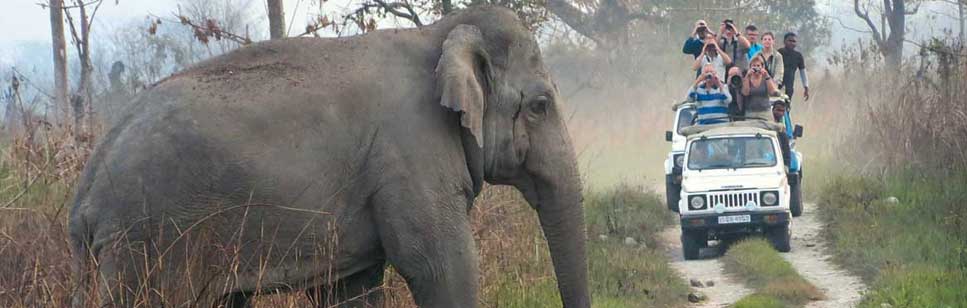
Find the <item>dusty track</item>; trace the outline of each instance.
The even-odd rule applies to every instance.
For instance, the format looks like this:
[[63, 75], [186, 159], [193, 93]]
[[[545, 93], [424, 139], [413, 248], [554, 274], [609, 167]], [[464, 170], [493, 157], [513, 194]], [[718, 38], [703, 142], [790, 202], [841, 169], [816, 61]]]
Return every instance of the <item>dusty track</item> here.
[[[830, 261], [830, 256], [819, 233], [823, 227], [816, 215], [816, 207], [812, 204], [806, 204], [804, 214], [800, 217], [794, 219], [792, 225], [792, 252], [781, 254], [801, 275], [825, 293], [827, 299], [810, 303], [805, 306], [812, 308], [855, 307], [861, 298], [861, 294], [866, 288], [859, 278], [841, 269]], [[680, 227], [674, 226], [662, 231], [661, 238], [667, 254], [671, 257], [673, 267], [687, 280], [695, 279], [704, 283], [709, 280], [715, 281], [712, 287], [694, 288], [709, 297], [705, 302], [693, 304], [689, 307], [725, 307], [753, 292], [739, 280], [726, 274], [722, 263], [718, 259], [722, 252], [716, 247], [702, 249], [701, 260], [684, 261], [682, 254], [680, 240]]]
[[803, 216], [794, 219], [793, 224], [792, 242], [793, 252], [781, 255], [795, 267], [802, 276], [825, 293], [827, 300], [811, 302], [805, 306], [809, 308], [827, 308], [852, 307], [856, 306], [861, 298], [861, 293], [867, 289], [859, 278], [841, 269], [830, 261], [830, 257], [820, 233], [823, 227], [816, 212], [817, 208], [814, 204], [805, 204]]

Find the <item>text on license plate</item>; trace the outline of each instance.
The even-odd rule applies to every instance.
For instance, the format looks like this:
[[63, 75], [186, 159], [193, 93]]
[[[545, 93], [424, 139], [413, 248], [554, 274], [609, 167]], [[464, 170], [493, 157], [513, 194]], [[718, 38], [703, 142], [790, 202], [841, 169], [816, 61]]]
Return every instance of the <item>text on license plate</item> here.
[[744, 223], [752, 222], [751, 221], [751, 216], [749, 215], [736, 215], [732, 216], [722, 216], [718, 217], [718, 223], [721, 224]]

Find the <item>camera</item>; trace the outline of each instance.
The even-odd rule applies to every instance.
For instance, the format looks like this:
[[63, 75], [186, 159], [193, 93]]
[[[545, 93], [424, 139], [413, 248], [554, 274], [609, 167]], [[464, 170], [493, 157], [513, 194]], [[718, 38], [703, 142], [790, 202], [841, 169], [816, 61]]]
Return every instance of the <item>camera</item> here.
[[699, 35], [700, 38], [704, 39], [709, 32], [707, 26], [701, 26], [696, 29], [696, 34]]
[[733, 75], [730, 79], [729, 81], [730, 85], [734, 88], [736, 88], [740, 86], [742, 82], [742, 77], [738, 75]]
[[708, 46], [707, 44], [704, 51], [707, 53], [715, 53], [716, 51], [716, 49], [714, 45], [709, 44]]
[[760, 69], [758, 68], [752, 68], [753, 72], [758, 73], [760, 72]]
[[712, 80], [713, 78], [713, 74], [709, 73], [708, 74], [707, 73], [705, 77], [706, 79], [707, 80]]

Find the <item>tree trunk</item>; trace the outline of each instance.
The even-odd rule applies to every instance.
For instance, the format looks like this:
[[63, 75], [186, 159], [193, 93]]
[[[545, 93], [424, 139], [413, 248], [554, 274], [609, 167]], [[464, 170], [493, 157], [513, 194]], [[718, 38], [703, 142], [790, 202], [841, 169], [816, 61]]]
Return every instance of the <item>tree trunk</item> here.
[[967, 33], [965, 33], [965, 1], [959, 1], [958, 4], [959, 14], [960, 36], [960, 46], [964, 46], [967, 45]]
[[[93, 68], [90, 57], [90, 41], [91, 21], [89, 19], [86, 6], [82, 1], [77, 1], [80, 13], [80, 28], [79, 56], [81, 65], [80, 78], [77, 89], [78, 104], [75, 107], [75, 136], [79, 138], [82, 133], [88, 133], [93, 134], [93, 114], [91, 89], [91, 77], [93, 72]], [[87, 117], [87, 126], [82, 128], [84, 117]]]
[[270, 39], [280, 39], [285, 37], [285, 21], [283, 7], [283, 0], [267, 0], [267, 7], [270, 30]]
[[63, 120], [64, 115], [60, 110], [69, 110], [68, 93], [67, 67], [66, 52], [66, 44], [64, 32], [63, 11], [63, 0], [50, 0], [49, 3], [52, 43], [54, 71], [54, 81], [55, 85], [54, 94], [55, 121]]

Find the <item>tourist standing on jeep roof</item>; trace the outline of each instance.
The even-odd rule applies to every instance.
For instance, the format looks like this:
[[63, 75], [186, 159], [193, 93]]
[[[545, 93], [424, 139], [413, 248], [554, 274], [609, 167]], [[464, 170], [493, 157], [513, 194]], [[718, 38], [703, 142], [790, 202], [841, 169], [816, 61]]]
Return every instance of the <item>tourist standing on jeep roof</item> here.
[[[731, 64], [727, 66], [727, 71], [733, 67], [738, 67], [743, 69], [747, 68], [748, 58], [744, 55], [743, 50], [748, 49], [750, 45], [749, 41], [742, 36], [735, 27], [734, 23], [731, 19], [727, 19], [722, 22], [719, 31], [719, 35], [720, 39], [718, 43], [719, 45], [732, 60]], [[719, 77], [725, 77], [723, 75]]]
[[772, 94], [778, 94], [778, 89], [765, 67], [765, 58], [760, 54], [750, 60], [750, 69], [744, 79], [743, 82], [742, 94], [745, 96], [742, 108], [747, 118], [755, 118], [767, 121], [772, 118], [770, 96]]
[[760, 52], [763, 56], [765, 60], [765, 69], [768, 71], [769, 75], [777, 79], [776, 84], [781, 87], [783, 84], [782, 79], [784, 75], [784, 68], [785, 68], [782, 55], [775, 50], [775, 40], [773, 32], [766, 32], [761, 37], [762, 44], [763, 48]]
[[[763, 46], [759, 43], [758, 36], [758, 30], [755, 25], [749, 24], [745, 29], [745, 36], [748, 40], [750, 44], [748, 48], [745, 50], [747, 59], [751, 60], [755, 54], [756, 54], [761, 50]], [[743, 69], [748, 69], [747, 67]]]
[[718, 46], [715, 35], [710, 33], [707, 37], [704, 48], [703, 47], [704, 53], [698, 58], [696, 58], [693, 64], [693, 68], [699, 75], [706, 64], [713, 64], [718, 76], [725, 76], [726, 72], [726, 67], [732, 63], [732, 59]]
[[798, 36], [792, 32], [784, 34], [784, 47], [778, 50], [782, 56], [784, 64], [784, 74], [782, 79], [784, 90], [789, 99], [793, 98], [795, 79], [795, 73], [797, 69], [803, 84], [804, 90], [803, 97], [806, 102], [809, 98], [809, 85], [803, 56], [800, 52], [795, 50], [798, 42]]
[[694, 58], [698, 58], [702, 54], [703, 50], [702, 49], [705, 43], [706, 35], [709, 31], [708, 30], [706, 20], [697, 20], [689, 37], [684, 43], [682, 50], [683, 53], [693, 55]]
[[696, 80], [690, 88], [688, 94], [689, 101], [695, 102], [697, 106], [696, 117], [696, 124], [703, 125], [729, 122], [728, 106], [732, 98], [726, 85], [722, 83], [719, 76], [716, 68], [711, 64], [707, 64], [703, 66], [701, 74]]

